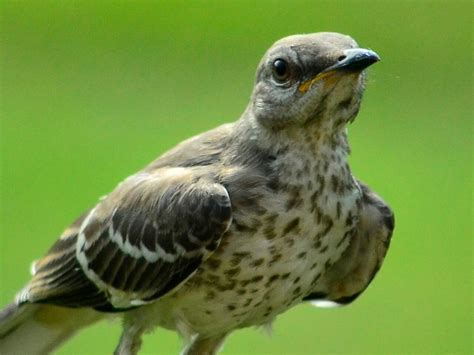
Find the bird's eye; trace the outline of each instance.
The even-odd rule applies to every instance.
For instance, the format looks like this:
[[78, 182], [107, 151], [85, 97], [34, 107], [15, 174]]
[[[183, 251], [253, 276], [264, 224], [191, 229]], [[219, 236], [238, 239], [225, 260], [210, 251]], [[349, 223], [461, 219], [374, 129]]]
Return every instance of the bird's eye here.
[[289, 66], [287, 62], [285, 60], [281, 59], [277, 59], [273, 62], [273, 66], [272, 71], [273, 77], [278, 83], [282, 83], [286, 82], [289, 78], [290, 74]]

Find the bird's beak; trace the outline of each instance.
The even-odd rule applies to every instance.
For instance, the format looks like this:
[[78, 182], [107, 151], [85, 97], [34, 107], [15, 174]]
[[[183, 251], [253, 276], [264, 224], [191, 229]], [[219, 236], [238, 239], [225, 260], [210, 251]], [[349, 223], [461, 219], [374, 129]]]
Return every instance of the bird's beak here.
[[356, 48], [357, 49], [350, 49], [343, 51], [344, 55], [340, 57], [337, 63], [325, 69], [322, 73], [338, 70], [338, 71], [342, 70], [346, 71], [355, 72], [361, 71], [371, 65], [379, 61], [380, 61], [380, 57], [372, 50]]
[[302, 83], [299, 87], [299, 91], [303, 93], [307, 92], [312, 85], [317, 81], [334, 73], [343, 71], [353, 73], [360, 72], [369, 66], [381, 60], [378, 54], [371, 50], [367, 49], [356, 48], [354, 49], [348, 49], [343, 52], [343, 54], [336, 63], [320, 72], [313, 78]]

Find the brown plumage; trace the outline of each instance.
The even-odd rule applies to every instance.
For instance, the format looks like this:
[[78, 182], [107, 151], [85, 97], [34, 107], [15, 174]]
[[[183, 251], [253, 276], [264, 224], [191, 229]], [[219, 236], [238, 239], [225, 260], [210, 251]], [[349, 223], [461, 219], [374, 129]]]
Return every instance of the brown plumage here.
[[[56, 347], [79, 328], [98, 320], [109, 313], [124, 317], [124, 330], [116, 353], [131, 354], [139, 350], [141, 333], [157, 326], [175, 330], [189, 340], [187, 354], [209, 354], [217, 352], [227, 334], [238, 328], [268, 324], [279, 314], [304, 300], [320, 305], [350, 303], [366, 288], [382, 264], [394, 226], [393, 214], [381, 198], [352, 176], [347, 160], [349, 149], [345, 127], [357, 115], [364, 87], [364, 68], [379, 60], [374, 52], [358, 48], [350, 37], [331, 32], [287, 37], [275, 43], [260, 62], [252, 98], [241, 119], [185, 141], [124, 182], [70, 226], [42, 259], [35, 263], [33, 278], [19, 294], [15, 302], [0, 314], [0, 351], [46, 352]], [[66, 315], [76, 311], [76, 323]], [[57, 320], [51, 326], [50, 316]]]

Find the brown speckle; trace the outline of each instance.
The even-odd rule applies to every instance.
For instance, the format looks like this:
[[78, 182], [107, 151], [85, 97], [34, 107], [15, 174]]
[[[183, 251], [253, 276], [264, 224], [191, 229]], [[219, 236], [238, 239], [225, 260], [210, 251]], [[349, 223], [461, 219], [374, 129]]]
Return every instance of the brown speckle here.
[[353, 217], [351, 211], [349, 211], [347, 216], [345, 224], [347, 225], [345, 226], [352, 226], [353, 221]]
[[294, 244], [295, 242], [293, 238], [285, 238], [285, 242], [287, 246], [291, 248]]
[[313, 192], [310, 198], [311, 206], [312, 206], [311, 211], [312, 212], [314, 212], [317, 208], [318, 207], [317, 205], [318, 197], [320, 196], [320, 192], [317, 190]]
[[265, 217], [264, 216], [264, 221], [269, 224], [273, 225], [278, 217], [278, 214], [274, 213], [269, 215]]
[[254, 233], [256, 232], [256, 229], [244, 224], [239, 223], [236, 221], [235, 222], [234, 220], [233, 225], [237, 232]]
[[208, 281], [210, 283], [218, 283], [219, 281], [219, 277], [217, 275], [213, 274], [208, 274], [207, 276], [207, 280], [205, 281]]
[[313, 279], [311, 283], [311, 286], [315, 286], [317, 282], [321, 276], [321, 273], [318, 273]]
[[344, 242], [345, 241], [346, 241], [348, 237], [352, 236], [354, 232], [354, 230], [350, 230], [346, 232], [341, 240], [338, 242], [337, 247], [338, 249]]
[[325, 181], [323, 176], [321, 175], [317, 175], [317, 180], [319, 184], [319, 191], [323, 191], [325, 186]]
[[263, 264], [264, 262], [264, 258], [258, 258], [260, 259], [253, 260], [250, 264], [250, 266], [255, 267], [257, 267]]
[[339, 102], [337, 111], [341, 110], [345, 110], [348, 109], [351, 105], [352, 101], [352, 97], [348, 97], [348, 98], [344, 99], [340, 102]]
[[323, 236], [327, 235], [332, 228], [333, 226], [333, 221], [331, 217], [327, 215], [324, 215], [323, 220], [324, 225], [325, 223], [325, 228], [322, 232], [322, 234]]
[[298, 217], [296, 217], [287, 224], [283, 230], [282, 236], [284, 236], [297, 228], [299, 224], [300, 220], [300, 218]]
[[288, 211], [294, 208], [300, 207], [303, 202], [300, 192], [301, 188], [302, 187], [293, 185], [289, 189], [289, 199], [287, 200], [286, 207], [286, 211]]
[[336, 207], [336, 214], [338, 220], [341, 216], [341, 203], [342, 202], [338, 201]]
[[263, 233], [265, 237], [267, 240], [271, 240], [275, 238], [276, 237], [276, 233], [273, 224], [267, 224], [263, 230]]
[[255, 214], [258, 216], [262, 216], [266, 214], [267, 212], [267, 210], [262, 206], [257, 205], [255, 209], [254, 210]]
[[268, 280], [265, 286], [269, 286], [278, 279], [280, 278], [280, 275], [279, 274], [275, 274], [271, 276]]
[[212, 286], [221, 292], [225, 291], [232, 290], [234, 289], [236, 285], [236, 281], [232, 280], [229, 282], [224, 284], [218, 283], [210, 285]]
[[224, 274], [231, 278], [239, 274], [241, 270], [241, 268], [239, 267], [235, 267], [237, 268], [233, 268], [225, 271]]
[[268, 250], [272, 256], [273, 255], [274, 255], [278, 253], [278, 249], [275, 245], [271, 245], [268, 249]]
[[250, 257], [250, 253], [248, 252], [235, 252], [230, 260], [230, 264], [233, 266], [236, 266], [240, 264], [244, 258]]
[[322, 244], [321, 240], [318, 239], [318, 241], [317, 239], [315, 243], [314, 241], [313, 247], [314, 249], [318, 249], [320, 248]]
[[207, 260], [207, 265], [213, 270], [214, 270], [218, 269], [221, 264], [221, 261], [219, 259], [215, 258], [211, 258]]
[[330, 259], [328, 259], [325, 263], [324, 268], [325, 266], [325, 270], [329, 269], [332, 265], [332, 263]]
[[244, 258], [249, 256], [252, 254], [249, 252], [245, 251], [243, 252], [235, 252], [231, 254], [235, 257], [237, 257]]
[[313, 206], [312, 207], [312, 212], [314, 212], [314, 215], [316, 223], [319, 224], [321, 223], [322, 213], [322, 211], [317, 204]]
[[208, 291], [206, 294], [206, 295], [205, 299], [208, 300], [210, 300], [215, 299], [216, 295], [214, 291]]
[[243, 307], [248, 307], [251, 303], [253, 299], [251, 298], [247, 298], [245, 304], [244, 302]]
[[242, 288], [240, 289], [239, 289], [235, 292], [239, 295], [244, 295], [247, 291], [246, 289]]
[[277, 254], [273, 255], [271, 260], [269, 261], [268, 265], [271, 266], [277, 262], [282, 258], [282, 254], [278, 253], [280, 254]]
[[256, 275], [258, 276], [254, 276], [250, 281], [251, 283], [255, 283], [260, 281], [264, 278], [263, 277], [262, 275]]

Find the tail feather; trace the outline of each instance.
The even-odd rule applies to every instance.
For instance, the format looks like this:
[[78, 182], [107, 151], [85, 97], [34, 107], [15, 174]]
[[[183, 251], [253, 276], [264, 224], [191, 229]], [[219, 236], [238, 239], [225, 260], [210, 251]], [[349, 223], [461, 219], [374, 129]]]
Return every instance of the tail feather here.
[[47, 354], [55, 349], [80, 329], [97, 321], [103, 318], [103, 314], [90, 309], [80, 308], [74, 309], [49, 305], [33, 304], [27, 304], [18, 305], [13, 303], [0, 311], [0, 354], [10, 355], [19, 354]]

